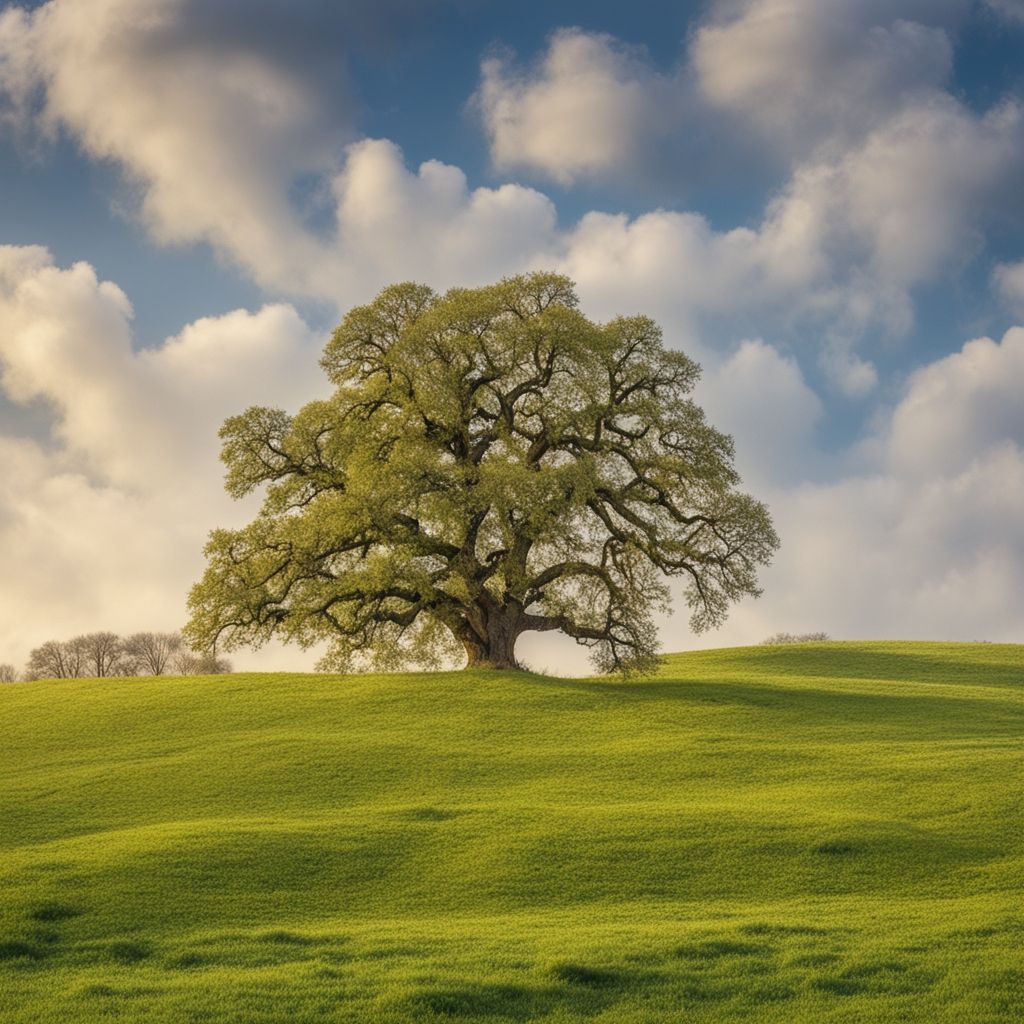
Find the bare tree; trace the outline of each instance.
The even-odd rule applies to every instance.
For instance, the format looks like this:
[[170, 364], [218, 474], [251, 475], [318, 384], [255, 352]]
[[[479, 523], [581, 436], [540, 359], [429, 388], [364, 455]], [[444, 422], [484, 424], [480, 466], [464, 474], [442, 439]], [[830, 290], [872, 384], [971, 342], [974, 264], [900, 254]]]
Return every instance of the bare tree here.
[[141, 674], [162, 675], [169, 666], [172, 660], [183, 648], [183, 642], [180, 634], [172, 633], [139, 632], [128, 637], [124, 644], [124, 650], [135, 663], [135, 670]]
[[[23, 678], [31, 680], [35, 679], [145, 675], [159, 676], [170, 670], [180, 674], [197, 675], [225, 674], [232, 670], [230, 661], [210, 653], [198, 654], [186, 648], [180, 633], [139, 632], [125, 639], [107, 631], [77, 636], [70, 641], [48, 641], [32, 651]], [[12, 665], [0, 665], [0, 683], [16, 681], [20, 676]]]
[[97, 677], [105, 677], [119, 674], [118, 669], [119, 663], [124, 660], [124, 643], [118, 635], [111, 632], [97, 632], [76, 638], [76, 642], [81, 646], [87, 674]]
[[89, 675], [89, 647], [88, 638], [83, 635], [79, 635], [64, 643], [65, 657], [67, 662], [69, 678], [77, 678]]
[[16, 668], [10, 664], [4, 663], [0, 665], [0, 684], [17, 682], [19, 679], [19, 674]]
[[84, 645], [81, 637], [68, 642], [48, 641], [31, 651], [25, 673], [28, 679], [62, 678], [73, 678], [81, 676], [84, 662]]

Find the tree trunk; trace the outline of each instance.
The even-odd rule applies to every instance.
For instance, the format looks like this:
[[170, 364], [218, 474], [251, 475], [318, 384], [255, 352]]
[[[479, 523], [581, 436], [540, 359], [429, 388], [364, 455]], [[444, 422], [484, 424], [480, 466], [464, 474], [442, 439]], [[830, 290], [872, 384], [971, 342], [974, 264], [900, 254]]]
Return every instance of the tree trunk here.
[[467, 651], [467, 668], [519, 669], [515, 656], [515, 643], [521, 631], [519, 616], [506, 609], [496, 606], [481, 610], [480, 622], [475, 628], [468, 623], [459, 638]]

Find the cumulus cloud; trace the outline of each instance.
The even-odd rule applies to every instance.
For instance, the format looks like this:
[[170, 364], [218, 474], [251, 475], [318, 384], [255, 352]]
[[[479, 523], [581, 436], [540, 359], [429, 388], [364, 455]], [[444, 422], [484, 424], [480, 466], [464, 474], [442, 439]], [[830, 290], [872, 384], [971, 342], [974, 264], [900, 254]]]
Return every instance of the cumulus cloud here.
[[763, 577], [765, 598], [738, 609], [725, 629], [711, 639], [712, 643], [754, 642], [778, 630], [823, 630], [838, 638], [988, 639], [1020, 643], [1021, 585], [1024, 575], [1024, 536], [1018, 511], [1024, 496], [1024, 457], [1019, 446], [1008, 443], [983, 452], [961, 472], [917, 483], [889, 474], [852, 478], [834, 485], [812, 484], [767, 496], [786, 546]]
[[92, 158], [117, 162], [136, 189], [142, 219], [155, 238], [164, 243], [207, 242], [265, 286], [295, 294], [334, 295], [338, 267], [330, 248], [305, 224], [317, 209], [296, 209], [289, 196], [299, 178], [333, 174], [345, 143], [354, 139], [354, 105], [343, 69], [344, 49], [418, 20], [433, 4], [411, 0], [291, 5], [230, 2], [210, 4], [194, 0], [51, 0], [32, 10], [11, 6], [0, 13], [0, 122], [33, 123], [44, 133], [68, 132]]
[[[714, 3], [668, 71], [655, 67], [645, 50], [608, 35], [570, 27], [553, 33], [542, 56], [533, 65], [517, 66], [509, 54], [492, 55], [482, 60], [480, 85], [473, 99], [488, 137], [492, 161], [499, 170], [531, 170], [565, 184], [587, 177], [635, 175], [658, 154], [660, 144], [670, 135], [713, 139], [719, 149], [739, 127], [753, 130], [790, 165], [807, 158], [823, 146], [834, 155], [907, 107], [943, 90], [953, 70], [952, 33], [970, 7], [968, 0], [744, 0]], [[697, 148], [676, 147], [678, 181], [702, 164]], [[723, 124], [723, 116], [735, 118], [735, 124]]]
[[719, 4], [711, 22], [699, 28], [692, 41], [691, 56], [701, 94], [716, 108], [739, 115], [770, 139], [798, 149], [827, 140], [850, 139], [876, 127], [879, 122], [942, 85], [952, 71], [952, 46], [946, 30], [968, 6], [963, 0], [868, 0], [851, 4], [848, 0], [751, 0], [738, 4]]
[[41, 247], [0, 246], [0, 389], [11, 402], [45, 402], [52, 421], [51, 435], [43, 440], [0, 437], [0, 546], [8, 554], [0, 603], [0, 646], [6, 658], [20, 659], [40, 640], [87, 629], [176, 628], [184, 619], [184, 596], [202, 568], [201, 546], [210, 527], [242, 521], [253, 508], [231, 502], [223, 494], [215, 433], [223, 418], [252, 404], [295, 406], [322, 392], [325, 385], [316, 362], [323, 342], [288, 305], [269, 305], [255, 313], [240, 311], [196, 321], [155, 349], [134, 349], [130, 323], [132, 306], [117, 285], [99, 280], [88, 263], [60, 269]]
[[92, 157], [119, 162], [140, 192], [142, 218], [155, 237], [164, 242], [206, 241], [251, 269], [262, 283], [309, 291], [322, 254], [316, 241], [300, 230], [288, 202], [288, 184], [298, 173], [329, 168], [340, 126], [310, 82], [266, 52], [244, 47], [210, 47], [182, 0], [92, 0], [75, 4], [52, 1], [29, 13], [13, 8], [4, 12], [4, 77], [9, 93], [25, 96], [34, 84], [42, 95], [39, 122], [48, 131], [68, 130]]
[[821, 400], [806, 382], [797, 362], [761, 339], [748, 339], [724, 362], [707, 371], [697, 389], [697, 401], [705, 408], [711, 422], [737, 439], [737, 467], [746, 485], [755, 490], [789, 484], [815, 477], [820, 471], [821, 456], [816, 436], [824, 411]]
[[1021, 182], [1024, 114], [1016, 103], [1006, 102], [979, 118], [947, 96], [941, 94], [911, 106], [870, 135], [862, 147], [837, 164], [832, 185], [835, 203], [844, 205], [849, 212], [849, 230], [867, 250], [871, 266], [881, 278], [911, 285], [934, 275], [950, 257], [968, 252], [980, 241], [979, 227], [990, 221]]
[[818, 361], [837, 389], [850, 397], [864, 397], [878, 383], [875, 368], [853, 348], [873, 325], [899, 336], [913, 323], [912, 288], [965, 262], [981, 243], [980, 228], [1021, 179], [1024, 124], [1019, 108], [1007, 104], [979, 118], [948, 97], [935, 96], [889, 121], [854, 148], [833, 159], [803, 165], [771, 200], [757, 225], [720, 231], [698, 213], [659, 210], [637, 216], [591, 212], [567, 228], [558, 227], [555, 205], [541, 192], [518, 185], [471, 189], [462, 170], [433, 160], [409, 170], [397, 146], [383, 139], [353, 144], [332, 186], [338, 227], [334, 245], [334, 294], [343, 305], [362, 300], [392, 280], [417, 277], [437, 286], [483, 283], [501, 275], [535, 267], [554, 267], [571, 275], [597, 316], [610, 316], [625, 309], [643, 309], [665, 324], [672, 343], [707, 356], [706, 339], [717, 325], [757, 320], [761, 330], [811, 325], [819, 330]]
[[922, 367], [909, 378], [903, 394], [867, 450], [872, 454], [861, 470], [832, 483], [808, 480], [789, 488], [768, 485], [765, 492], [783, 539], [783, 548], [764, 577], [766, 595], [761, 601], [745, 604], [712, 642], [753, 642], [778, 630], [822, 629], [837, 637], [985, 639], [1020, 642], [1024, 590], [1024, 412], [1019, 395], [1024, 378], [1024, 328], [1015, 327], [998, 342], [986, 338], [970, 341], [958, 352]]
[[682, 337], [698, 337], [711, 318], [758, 317], [758, 330], [780, 325], [813, 327], [821, 340], [818, 361], [837, 392], [862, 399], [877, 387], [877, 370], [855, 347], [866, 333], [876, 329], [898, 337], [912, 330], [914, 288], [967, 264], [982, 247], [985, 229], [1004, 214], [1006, 204], [1024, 185], [1024, 117], [1018, 103], [1006, 100], [983, 114], [970, 109], [944, 89], [952, 67], [951, 33], [968, 10], [965, 0], [850, 3], [846, 0], [747, 0], [713, 7], [709, 20], [695, 31], [677, 69], [661, 74], [643, 53], [607, 36], [571, 29], [555, 33], [536, 65], [517, 69], [505, 56], [486, 59], [477, 98], [497, 167], [531, 170], [566, 184], [581, 178], [634, 173], [666, 137], [718, 126], [718, 141], [729, 134], [721, 124], [723, 113], [753, 127], [791, 164], [789, 176], [774, 189], [758, 221], [732, 230], [716, 230], [698, 213], [658, 210], [635, 218], [595, 212], [586, 215], [559, 238], [561, 263], [597, 301], [612, 305], [623, 295], [641, 297], [676, 325]]
[[805, 288], [800, 300], [806, 311], [827, 313], [833, 335], [855, 338], [873, 321], [897, 336], [912, 326], [912, 288], [966, 264], [983, 245], [984, 229], [1000, 217], [1010, 196], [1024, 184], [1024, 111], [1010, 101], [979, 117], [945, 94], [936, 94], [906, 108], [838, 157], [804, 163], [796, 169], [788, 184], [771, 200], [759, 235], [765, 261]]
[[546, 53], [534, 69], [517, 70], [508, 56], [492, 56], [482, 61], [480, 86], [474, 98], [489, 138], [492, 161], [498, 170], [529, 169], [565, 184], [590, 176], [634, 170], [644, 162], [653, 143], [679, 127], [684, 90], [676, 79], [653, 71], [644, 51], [627, 47], [612, 36], [562, 28], [551, 36]]
[[1005, 442], [1024, 446], [1024, 401], [1020, 398], [1024, 379], [1024, 328], [1016, 327], [1006, 333], [1000, 343], [986, 337], [970, 341], [962, 349], [919, 370], [910, 377], [907, 393], [893, 415], [888, 450], [890, 465], [903, 476], [916, 479], [965, 472], [978, 453], [992, 450]]
[[564, 237], [563, 266], [604, 305], [643, 300], [660, 317], [681, 325], [683, 335], [697, 335], [697, 323], [744, 313], [756, 314], [763, 324], [798, 323], [821, 328], [820, 364], [842, 392], [854, 397], [868, 393], [876, 382], [876, 370], [851, 348], [872, 325], [899, 336], [913, 323], [912, 289], [965, 263], [981, 246], [982, 230], [1024, 180], [1024, 116], [1015, 104], [1004, 105], [979, 118], [948, 97], [936, 95], [884, 123], [855, 147], [835, 158], [802, 164], [768, 204], [759, 225], [718, 232], [699, 214], [658, 211], [632, 219], [619, 215], [589, 213]]
[[[353, 112], [337, 49], [410, 7], [423, 12], [430, 4], [391, 0], [385, 4], [309, 5], [297, 12], [262, 2], [260, 19], [237, 3], [211, 5], [185, 0], [52, 0], [31, 11], [13, 7], [0, 12], [0, 119], [34, 124], [43, 133], [67, 132], [92, 157], [120, 164], [139, 197], [139, 213], [152, 236], [162, 243], [206, 242], [272, 292], [324, 298], [345, 306], [404, 274], [448, 282], [501, 273], [525, 263], [547, 246], [556, 221], [552, 203], [538, 192], [512, 185], [470, 191], [461, 170], [431, 160], [408, 172], [393, 143], [371, 140], [353, 142]], [[312, 207], [299, 208], [293, 200], [297, 181], [311, 182]]]
[[392, 281], [413, 277], [439, 287], [461, 284], [481, 284], [523, 267], [549, 265], [557, 236], [555, 207], [547, 197], [532, 189], [510, 184], [494, 188], [470, 189], [461, 169], [434, 160], [423, 163], [415, 173], [407, 169], [400, 148], [387, 140], [366, 140], [350, 147], [344, 167], [332, 183], [337, 206], [337, 263], [339, 275], [336, 287], [349, 301], [362, 300]]

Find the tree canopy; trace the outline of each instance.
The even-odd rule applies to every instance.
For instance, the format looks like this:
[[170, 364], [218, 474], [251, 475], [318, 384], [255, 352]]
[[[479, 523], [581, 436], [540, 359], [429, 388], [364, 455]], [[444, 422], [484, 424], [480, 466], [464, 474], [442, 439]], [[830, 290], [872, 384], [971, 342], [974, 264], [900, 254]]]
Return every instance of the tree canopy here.
[[206, 548], [207, 570], [191, 592], [187, 638], [197, 647], [258, 645], [275, 636], [307, 646], [328, 640], [323, 668], [434, 666], [464, 651], [470, 666], [516, 667], [515, 639], [527, 630], [559, 630], [590, 648], [598, 669], [625, 671], [650, 664], [658, 649], [654, 613], [669, 607], [669, 577], [682, 577], [693, 630], [721, 624], [732, 601], [759, 593], [756, 575], [778, 544], [766, 506], [738, 490], [731, 438], [712, 428], [690, 396], [700, 368], [683, 353], [665, 348], [659, 327], [646, 316], [625, 316], [597, 324], [581, 313], [571, 280], [551, 273], [535, 273], [441, 295], [420, 284], [397, 284], [347, 314], [328, 342], [321, 363], [335, 390], [329, 399], [310, 402], [295, 415], [257, 406], [226, 421], [220, 432], [227, 490], [236, 498], [264, 488], [263, 508], [250, 524], [239, 530], [214, 530]]

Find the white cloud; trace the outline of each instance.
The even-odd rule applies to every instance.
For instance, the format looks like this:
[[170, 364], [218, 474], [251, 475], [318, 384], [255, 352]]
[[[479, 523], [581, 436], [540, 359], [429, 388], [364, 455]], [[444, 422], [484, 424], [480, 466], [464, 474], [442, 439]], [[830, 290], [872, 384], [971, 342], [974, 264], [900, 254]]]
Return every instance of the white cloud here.
[[826, 374], [832, 387], [849, 399], [862, 399], [874, 392], [878, 384], [878, 373], [874, 364], [861, 358], [841, 345], [823, 351], [819, 361]]
[[890, 464], [904, 476], [917, 479], [965, 471], [977, 455], [1005, 442], [1024, 446], [1024, 328], [1016, 327], [1007, 332], [1000, 343], [986, 337], [970, 341], [962, 349], [919, 370], [911, 376], [905, 396], [893, 415], [889, 444]]
[[7, 8], [0, 11], [0, 126], [14, 133], [15, 137], [23, 136], [31, 119], [32, 105], [40, 84], [34, 65], [30, 44], [31, 34], [31, 21], [27, 12], [19, 8]]
[[1016, 327], [999, 342], [983, 338], [966, 343], [960, 351], [925, 366], [912, 375], [897, 406], [867, 451], [872, 454], [864, 470], [833, 483], [807, 482], [789, 488], [767, 485], [764, 491], [784, 542], [774, 565], [764, 574], [765, 596], [738, 609], [727, 626], [708, 643], [754, 642], [776, 631], [824, 630], [839, 638], [921, 638], [1020, 641], [1024, 609], [1024, 408], [1019, 399], [1024, 382], [1024, 328]]
[[962, 472], [915, 483], [894, 475], [855, 477], [833, 485], [807, 484], [790, 491], [770, 492], [766, 495], [784, 543], [773, 566], [762, 575], [766, 595], [737, 609], [724, 629], [702, 642], [710, 644], [755, 643], [774, 632], [824, 630], [837, 639], [900, 638], [1021, 641], [1024, 533], [1019, 512], [1024, 496], [1024, 451], [1008, 443], [983, 452]]
[[1024, 261], [1010, 263], [1000, 263], [995, 266], [992, 277], [993, 284], [998, 294], [1006, 306], [1014, 313], [1024, 316]]
[[[496, 275], [521, 264], [547, 245], [556, 221], [552, 203], [539, 193], [515, 185], [469, 191], [462, 171], [432, 160], [409, 173], [392, 143], [366, 140], [350, 145], [352, 116], [344, 80], [334, 71], [340, 56], [318, 36], [344, 40], [370, 16], [371, 3], [343, 4], [344, 14], [325, 8], [311, 19], [296, 13], [310, 59], [293, 59], [279, 40], [253, 36], [247, 14], [235, 4], [208, 6], [184, 0], [81, 0], [73, 5], [53, 0], [30, 12], [12, 7], [0, 13], [0, 118], [32, 122], [45, 133], [67, 132], [92, 158], [116, 161], [138, 193], [141, 218], [154, 238], [163, 243], [207, 242], [272, 292], [326, 298], [344, 306], [363, 299], [402, 275], [431, 278], [441, 284]], [[299, 210], [289, 196], [298, 180], [315, 181], [313, 209]], [[374, 18], [410, 5], [409, 0], [390, 0]]]
[[934, 96], [890, 119], [856, 146], [833, 159], [803, 164], [768, 204], [760, 224], [718, 233], [699, 214], [658, 211], [635, 218], [590, 212], [565, 235], [563, 266], [602, 307], [637, 305], [695, 335], [698, 321], [750, 312], [766, 326], [784, 321], [818, 326], [824, 339], [820, 352], [821, 364], [842, 392], [855, 396], [870, 392], [876, 381], [874, 368], [849, 350], [871, 325], [880, 325], [895, 336], [905, 333], [913, 323], [912, 288], [966, 262], [981, 244], [980, 228], [997, 213], [1014, 186], [1024, 182], [1024, 118], [1016, 105], [1004, 106], [979, 119], [949, 97]]
[[44, 134], [69, 133], [91, 158], [117, 162], [137, 191], [142, 221], [161, 243], [205, 242], [248, 271], [261, 285], [295, 294], [335, 296], [339, 266], [331, 248], [306, 227], [303, 211], [290, 202], [290, 189], [302, 176], [328, 176], [336, 170], [343, 145], [353, 138], [354, 109], [344, 71], [344, 48], [415, 23], [434, 4], [419, 0], [365, 0], [296, 9], [274, 4], [200, 3], [195, 0], [53, 0], [31, 10], [13, 7], [0, 11], [0, 124], [33, 122]]
[[[904, 290], [971, 256], [980, 241], [980, 227], [996, 216], [1011, 188], [1021, 183], [1024, 118], [1017, 104], [1007, 103], [979, 118], [948, 96], [936, 94], [908, 107], [867, 135], [861, 143], [835, 158], [801, 165], [783, 190], [771, 201], [761, 232], [766, 262], [777, 263], [799, 281], [813, 280], [815, 269], [829, 264], [833, 278], [850, 289], [848, 313], [863, 316], [853, 299], [864, 301], [863, 309], [890, 308], [895, 328], [906, 313]], [[856, 295], [871, 290], [882, 299]], [[858, 288], [857, 272], [867, 276]]]
[[820, 399], [807, 384], [796, 362], [760, 339], [745, 340], [728, 360], [707, 372], [697, 388], [697, 400], [706, 411], [711, 423], [737, 438], [737, 465], [746, 486], [755, 491], [815, 477], [820, 471], [821, 456], [816, 444], [816, 433], [824, 412]]
[[16, 8], [5, 11], [2, 59], [5, 85], [16, 96], [29, 95], [33, 86], [43, 91], [40, 123], [51, 132], [68, 130], [92, 158], [116, 160], [140, 189], [142, 218], [155, 237], [164, 242], [206, 241], [252, 271], [260, 283], [307, 292], [321, 290], [315, 271], [323, 263], [321, 245], [300, 228], [288, 201], [288, 184], [300, 173], [330, 168], [342, 126], [302, 74], [252, 47], [213, 47], [192, 27], [184, 0], [88, 0], [78, 3], [48, 3], [27, 14]]
[[700, 91], [712, 106], [738, 114], [774, 142], [798, 149], [827, 140], [848, 140], [876, 127], [883, 120], [944, 83], [952, 70], [952, 47], [945, 28], [967, 5], [959, 0], [934, 2], [879, 0], [751, 0], [738, 4], [720, 4], [716, 18], [696, 31], [690, 51]]
[[54, 413], [53, 433], [66, 457], [104, 482], [127, 487], [158, 483], [169, 475], [179, 479], [210, 460], [211, 441], [225, 410], [260, 402], [269, 395], [307, 391], [317, 379], [314, 336], [290, 306], [270, 305], [253, 315], [242, 311], [196, 321], [158, 349], [134, 351], [130, 323], [133, 308], [116, 284], [98, 280], [92, 267], [82, 261], [65, 270], [55, 266], [44, 248], [0, 246], [0, 369], [4, 393], [15, 402], [45, 401]]
[[270, 305], [255, 313], [240, 311], [197, 321], [156, 349], [133, 349], [128, 299], [113, 283], [99, 281], [88, 263], [59, 269], [44, 248], [1, 246], [0, 251], [0, 389], [14, 402], [44, 401], [52, 412], [52, 435], [46, 442], [0, 437], [0, 546], [5, 552], [5, 586], [0, 594], [0, 647], [6, 660], [21, 660], [34, 643], [88, 629], [176, 628], [183, 622], [186, 591], [202, 570], [202, 544], [210, 528], [244, 521], [254, 508], [230, 501], [223, 492], [215, 433], [223, 418], [254, 403], [295, 407], [324, 391], [325, 384], [316, 362], [324, 340], [309, 330], [290, 306]]
[[1021, 184], [1024, 114], [1014, 102], [999, 106], [980, 119], [946, 95], [938, 95], [908, 107], [868, 137], [863, 146], [836, 164], [832, 203], [847, 210], [848, 228], [857, 244], [865, 246], [870, 267], [882, 279], [909, 285], [931, 278], [952, 259], [964, 260], [981, 243], [980, 227], [998, 213], [1011, 188]]
[[679, 81], [652, 71], [643, 51], [630, 49], [609, 35], [584, 32], [579, 29], [561, 29], [551, 36], [546, 53], [536, 68], [526, 71], [516, 70], [507, 56], [493, 56], [482, 61], [480, 87], [474, 99], [489, 137], [492, 161], [499, 170], [530, 169], [566, 185], [589, 176], [634, 170], [642, 165], [652, 144], [679, 127], [684, 93]]
[[[705, 167], [707, 142], [719, 150], [737, 143], [735, 132], [753, 126], [761, 140], [792, 164], [809, 157], [825, 142], [830, 158], [907, 106], [940, 91], [953, 70], [953, 48], [949, 33], [968, 8], [967, 0], [750, 0], [713, 5], [670, 71], [659, 71], [645, 51], [606, 34], [565, 27], [553, 33], [542, 56], [531, 66], [517, 67], [508, 53], [483, 59], [480, 85], [473, 99], [487, 133], [492, 161], [497, 169], [533, 171], [567, 185], [585, 178], [642, 178], [646, 166], [664, 157], [665, 143], [674, 139], [676, 183]], [[723, 113], [736, 116], [738, 124], [723, 124]], [[678, 145], [683, 137], [699, 143]]]
[[350, 147], [344, 167], [332, 184], [337, 206], [337, 280], [334, 294], [342, 293], [344, 304], [365, 300], [382, 287], [397, 280], [414, 278], [442, 288], [457, 284], [482, 284], [525, 266], [549, 266], [557, 239], [555, 206], [544, 194], [515, 184], [471, 190], [461, 169], [435, 161], [424, 162], [415, 174], [407, 169], [399, 148], [387, 140], [366, 140]]
[[986, 6], [994, 13], [1012, 23], [1024, 24], [1024, 0], [984, 0]]

